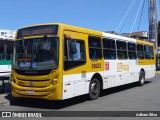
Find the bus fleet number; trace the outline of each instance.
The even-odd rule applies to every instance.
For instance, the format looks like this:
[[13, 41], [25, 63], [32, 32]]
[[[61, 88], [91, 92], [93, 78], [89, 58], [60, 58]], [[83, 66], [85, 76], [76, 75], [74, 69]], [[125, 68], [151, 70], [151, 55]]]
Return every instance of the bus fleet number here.
[[96, 63], [92, 64], [92, 69], [99, 68], [101, 68], [101, 63]]

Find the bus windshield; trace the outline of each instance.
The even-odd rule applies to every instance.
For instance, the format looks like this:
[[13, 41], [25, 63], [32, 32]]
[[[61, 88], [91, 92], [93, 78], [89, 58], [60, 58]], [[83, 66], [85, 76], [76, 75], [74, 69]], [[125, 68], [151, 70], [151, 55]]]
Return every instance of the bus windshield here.
[[54, 69], [58, 67], [58, 38], [56, 37], [47, 37], [45, 36], [41, 38], [27, 39], [17, 40], [15, 43], [14, 49], [13, 62], [13, 68], [15, 69], [32, 70], [41, 70]]

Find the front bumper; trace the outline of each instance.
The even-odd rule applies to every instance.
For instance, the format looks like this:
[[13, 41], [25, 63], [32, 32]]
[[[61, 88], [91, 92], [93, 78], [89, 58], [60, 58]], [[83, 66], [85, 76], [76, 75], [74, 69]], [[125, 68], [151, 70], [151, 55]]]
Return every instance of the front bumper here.
[[61, 98], [62, 94], [61, 96], [62, 93], [61, 92], [61, 85], [59, 84], [52, 85], [45, 87], [23, 87], [18, 85], [13, 82], [11, 82], [12, 91], [12, 95], [15, 97], [30, 98], [46, 99], [47, 100], [61, 100], [62, 96]]

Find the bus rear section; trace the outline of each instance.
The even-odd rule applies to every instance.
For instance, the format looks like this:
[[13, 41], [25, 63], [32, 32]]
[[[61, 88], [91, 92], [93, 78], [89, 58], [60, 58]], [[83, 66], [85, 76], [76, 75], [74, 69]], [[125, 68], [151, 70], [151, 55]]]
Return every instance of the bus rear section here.
[[11, 64], [12, 56], [13, 46], [13, 42], [12, 40], [8, 40], [0, 39], [0, 77], [10, 77], [11, 73]]

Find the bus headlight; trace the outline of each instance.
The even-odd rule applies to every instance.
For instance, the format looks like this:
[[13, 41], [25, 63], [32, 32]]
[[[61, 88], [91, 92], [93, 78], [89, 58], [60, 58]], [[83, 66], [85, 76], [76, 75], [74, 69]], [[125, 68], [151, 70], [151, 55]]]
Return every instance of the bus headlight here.
[[52, 84], [53, 85], [57, 84], [57, 79], [53, 79]]

